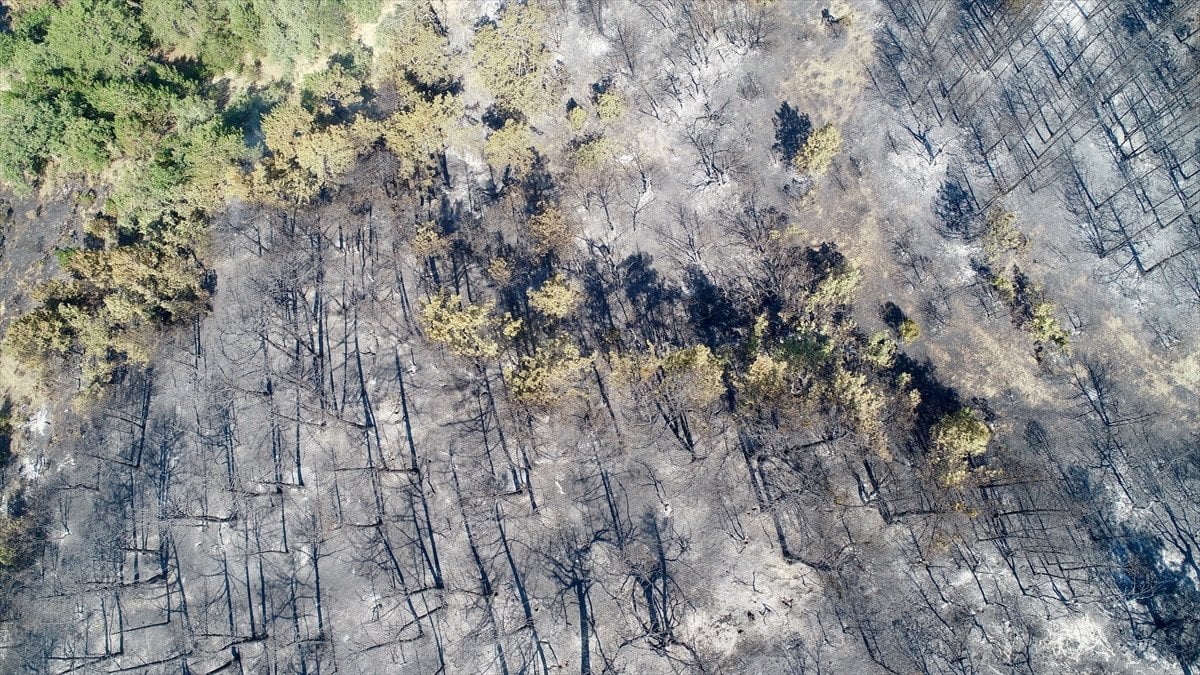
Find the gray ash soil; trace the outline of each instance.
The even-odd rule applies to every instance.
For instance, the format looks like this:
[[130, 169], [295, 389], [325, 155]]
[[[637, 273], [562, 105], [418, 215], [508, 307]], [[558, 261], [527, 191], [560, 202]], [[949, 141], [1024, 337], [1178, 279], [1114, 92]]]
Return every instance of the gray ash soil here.
[[[568, 171], [566, 126], [535, 123], [550, 172], [544, 194], [581, 226], [559, 268], [584, 290], [584, 307], [562, 325], [594, 354], [607, 353], [609, 340], [740, 349], [757, 314], [773, 302], [771, 248], [744, 236], [746, 213], [779, 213], [780, 237], [835, 244], [862, 272], [852, 315], [865, 334], [887, 329], [887, 302], [917, 320], [923, 335], [899, 357], [921, 395], [915, 432], [892, 441], [885, 459], [822, 414], [792, 428], [737, 413], [729, 395], [712, 405], [669, 409], [631, 391], [599, 360], [575, 395], [534, 411], [514, 399], [502, 361], [454, 357], [421, 333], [418, 307], [440, 287], [528, 314], [522, 291], [550, 275], [534, 263], [503, 285], [484, 272], [496, 253], [535, 259], [507, 229], [524, 205], [503, 196], [477, 150], [451, 148], [443, 184], [422, 192], [396, 182], [396, 160], [377, 149], [316, 205], [286, 211], [234, 200], [214, 221], [210, 263], [218, 281], [209, 316], [165, 334], [150, 367], [131, 371], [91, 408], [71, 404], [72, 382], [54, 382], [44, 408], [23, 409], [5, 479], [39, 509], [44, 546], [30, 568], [5, 578], [0, 668], [6, 672], [1017, 672], [1194, 672], [1200, 657], [1200, 353], [1197, 346], [1197, 225], [1194, 116], [1198, 3], [1176, 2], [1166, 16], [1140, 3], [1024, 3], [1014, 19], [996, 4], [913, 0], [840, 4], [850, 25], [823, 21], [820, 3], [781, 0], [763, 9], [764, 40], [747, 45], [732, 6], [719, 5], [713, 30], [697, 29], [687, 2], [556, 3], [556, 56], [568, 94], [613, 75], [629, 110], [604, 131], [620, 145], [616, 160], [600, 171]], [[981, 239], [955, 228], [978, 228], [990, 205], [1013, 210], [1030, 242], [1015, 264], [1041, 286], [1070, 335], [1070, 353], [1039, 349], [1027, 326], [989, 283]], [[0, 256], [4, 308], [22, 307], [28, 287], [54, 270], [46, 252], [76, 236], [70, 197], [15, 200]], [[961, 405], [979, 410], [992, 430], [987, 480], [945, 491], [928, 474], [929, 425]], [[799, 181], [774, 149], [776, 115], [785, 102], [817, 123], [837, 123], [846, 143], [829, 174]], [[429, 219], [457, 242], [434, 263], [413, 254], [408, 232]], [[1078, 204], [1088, 176], [1113, 194], [1101, 209]], [[461, 38], [487, 5], [450, 12], [450, 33]], [[1178, 68], [1151, 69], [1120, 44], [1132, 40]], [[1120, 84], [1131, 113], [1114, 113], [1103, 83]], [[1127, 137], [1112, 130], [1153, 116], [1161, 121]], [[1039, 131], [1037, 105], [1064, 125]], [[1084, 54], [1056, 78], [1063, 55]], [[487, 95], [467, 89], [482, 115]], [[636, 48], [621, 53], [618, 26]]]

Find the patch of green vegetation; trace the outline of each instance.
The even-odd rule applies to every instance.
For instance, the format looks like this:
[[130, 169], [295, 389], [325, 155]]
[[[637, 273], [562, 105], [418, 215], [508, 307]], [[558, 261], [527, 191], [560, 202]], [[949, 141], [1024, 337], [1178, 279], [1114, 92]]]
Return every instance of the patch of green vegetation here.
[[1017, 217], [1015, 213], [998, 208], [989, 213], [986, 220], [986, 229], [983, 236], [983, 244], [985, 252], [992, 260], [996, 259], [1003, 253], [1010, 252], [1019, 254], [1028, 247], [1028, 239], [1017, 227]]
[[543, 108], [548, 96], [545, 80], [549, 70], [550, 52], [544, 43], [544, 36], [547, 29], [545, 12], [535, 3], [524, 4], [515, 2], [507, 4], [495, 23], [487, 23], [476, 33], [472, 48], [473, 65], [480, 79], [492, 92], [499, 107], [510, 113], [528, 116]]
[[878, 332], [869, 337], [864, 355], [867, 361], [879, 368], [884, 369], [890, 368], [895, 362], [897, 353], [897, 344], [884, 332]]
[[529, 292], [528, 296], [530, 305], [546, 316], [561, 319], [565, 318], [575, 311], [582, 299], [582, 294], [570, 285], [562, 274], [558, 273], [549, 279], [536, 290]]
[[1004, 275], [996, 275], [991, 280], [992, 285], [1005, 303], [1010, 305], [1016, 302], [1017, 295], [1017, 289], [1012, 279]]
[[829, 168], [842, 147], [842, 137], [839, 129], [830, 122], [812, 131], [793, 160], [794, 167], [802, 173], [817, 175], [824, 174]]
[[29, 564], [38, 538], [32, 530], [30, 519], [26, 517], [16, 518], [5, 515], [0, 517], [0, 573], [22, 568]]
[[57, 279], [37, 288], [35, 295], [41, 305], [11, 323], [3, 345], [31, 365], [52, 365], [54, 358], [76, 357], [80, 360], [84, 385], [100, 385], [111, 381], [120, 365], [144, 363], [149, 357], [151, 344], [159, 327], [197, 316], [207, 308], [208, 292], [202, 287], [203, 269], [190, 252], [155, 244], [140, 243], [90, 251], [75, 251], [66, 262], [67, 279]]
[[626, 107], [624, 102], [620, 95], [614, 91], [610, 90], [596, 96], [595, 102], [597, 115], [601, 122], [605, 123], [609, 123], [618, 119], [625, 113]]
[[489, 135], [484, 148], [484, 154], [490, 165], [503, 175], [522, 176], [532, 169], [535, 160], [534, 141], [531, 129], [527, 124], [510, 119], [505, 121], [504, 126]]
[[385, 83], [395, 87], [402, 97], [412, 97], [420, 89], [432, 92], [445, 93], [455, 80], [455, 59], [451, 56], [447, 32], [428, 3], [402, 3], [400, 10], [384, 19], [379, 30], [379, 50], [375, 66], [375, 78], [381, 84]]
[[1018, 269], [1014, 268], [1011, 277], [998, 274], [990, 280], [992, 285], [1013, 314], [1014, 321], [1031, 332], [1040, 354], [1043, 346], [1051, 346], [1064, 353], [1070, 351], [1070, 339], [1068, 333], [1055, 316], [1056, 306], [1045, 298], [1045, 292], [1041, 285], [1033, 282]]
[[971, 460], [985, 454], [992, 435], [991, 431], [974, 410], [968, 408], [964, 408], [945, 416], [934, 425], [930, 432], [931, 444], [930, 462], [934, 470], [936, 480], [944, 487], [951, 488], [963, 486], [977, 471], [971, 467]]
[[421, 308], [420, 323], [430, 339], [443, 345], [454, 354], [470, 358], [494, 358], [500, 353], [501, 347], [497, 334], [502, 328], [501, 320], [495, 315], [495, 300], [474, 304], [464, 302], [460, 296], [443, 292], [431, 297]]
[[602, 136], [592, 136], [581, 140], [575, 144], [572, 154], [573, 160], [580, 166], [592, 169], [598, 168], [618, 153], [612, 141]]
[[1069, 338], [1067, 333], [1054, 315], [1055, 307], [1052, 303], [1043, 301], [1038, 303], [1033, 307], [1030, 322], [1030, 327], [1036, 341], [1045, 344], [1052, 344], [1062, 350], [1069, 350]]
[[[80, 360], [84, 386], [108, 382], [123, 364], [144, 362], [155, 334], [166, 325], [194, 317], [207, 307], [203, 264], [208, 214], [224, 202], [249, 155], [242, 130], [229, 127], [226, 88], [211, 79], [218, 74], [233, 72], [259, 79], [264, 59], [284, 72], [348, 40], [353, 24], [377, 16], [382, 0], [247, 2], [243, 0], [66, 0], [11, 9], [8, 30], [0, 34], [0, 75], [6, 84], [0, 99], [0, 180], [18, 192], [28, 194], [50, 175], [80, 177], [107, 195], [102, 209], [84, 229], [93, 238], [85, 249], [65, 248], [54, 252], [66, 276], [35, 290], [39, 305], [12, 323], [3, 345], [29, 364], [51, 365], [57, 356]], [[365, 101], [370, 59], [359, 50], [329, 63], [329, 67], [306, 78], [299, 92], [270, 114], [262, 124], [275, 162], [253, 175], [292, 198], [309, 199], [355, 160], [361, 127], [328, 131], [321, 125], [351, 121]], [[88, 189], [89, 201], [77, 204], [87, 209], [97, 194]], [[379, 138], [380, 130], [369, 127], [368, 138]], [[248, 129], [258, 127], [257, 119], [246, 119]]]
[[[813, 257], [821, 260], [817, 263], [820, 267], [816, 280], [807, 299], [806, 308], [810, 312], [852, 303], [861, 280], [861, 272], [853, 263], [840, 254], [825, 256], [825, 252], [814, 249]], [[828, 256], [828, 260], [820, 259]]]
[[568, 108], [567, 117], [568, 123], [571, 129], [577, 133], [583, 130], [588, 118], [587, 111], [581, 106], [576, 104]]
[[550, 406], [572, 391], [582, 371], [592, 363], [592, 358], [581, 356], [580, 349], [564, 336], [559, 336], [538, 348], [533, 354], [521, 357], [518, 366], [504, 369], [505, 378], [517, 400], [530, 406]]

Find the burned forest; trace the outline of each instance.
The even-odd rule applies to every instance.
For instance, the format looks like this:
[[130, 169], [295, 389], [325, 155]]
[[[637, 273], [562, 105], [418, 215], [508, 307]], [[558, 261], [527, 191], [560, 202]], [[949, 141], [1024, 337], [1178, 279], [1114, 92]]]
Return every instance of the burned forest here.
[[0, 4], [0, 665], [2, 673], [1200, 673], [1200, 14], [1199, 0], [26, 0]]

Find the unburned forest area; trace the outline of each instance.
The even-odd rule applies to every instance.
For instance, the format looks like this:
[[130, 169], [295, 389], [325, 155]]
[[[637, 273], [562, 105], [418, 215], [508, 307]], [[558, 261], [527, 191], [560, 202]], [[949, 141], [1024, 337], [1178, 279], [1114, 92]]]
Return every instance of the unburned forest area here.
[[2, 673], [1197, 673], [1200, 668], [1200, 28], [1198, 0], [14, 0], [0, 3], [0, 665]]

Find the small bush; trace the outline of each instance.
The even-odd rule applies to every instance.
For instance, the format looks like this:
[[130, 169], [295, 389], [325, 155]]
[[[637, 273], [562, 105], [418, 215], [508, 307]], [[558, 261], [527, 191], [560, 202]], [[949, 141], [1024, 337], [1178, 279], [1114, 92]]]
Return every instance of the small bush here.
[[993, 210], [988, 214], [983, 241], [984, 249], [988, 256], [994, 259], [1003, 253], [1008, 252], [1021, 253], [1028, 247], [1028, 239], [1017, 227], [1017, 218], [1015, 213], [998, 208]]
[[723, 394], [725, 389], [723, 380], [724, 364], [707, 346], [698, 345], [667, 353], [662, 359], [661, 366], [663, 377], [662, 384], [666, 391], [681, 391], [696, 404], [703, 406], [716, 401]]
[[811, 294], [807, 299], [806, 308], [808, 312], [815, 312], [822, 308], [831, 308], [852, 303], [861, 279], [861, 271], [848, 260], [841, 259], [832, 267], [824, 271], [824, 275], [816, 283]]
[[836, 155], [841, 151], [842, 139], [840, 132], [833, 124], [829, 123], [812, 131], [793, 160], [794, 167], [801, 173], [820, 175], [827, 171]]
[[905, 318], [900, 323], [897, 330], [900, 338], [905, 344], [910, 344], [916, 341], [921, 336], [921, 330], [917, 322], [910, 318]]
[[61, 248], [55, 250], [55, 258], [61, 268], [66, 269], [70, 267], [71, 261], [77, 252], [77, 249], [71, 248]]
[[450, 251], [450, 242], [448, 238], [442, 236], [435, 227], [434, 223], [430, 221], [423, 224], [418, 227], [411, 243], [413, 253], [419, 258], [442, 257]]
[[579, 143], [574, 149], [572, 156], [576, 164], [580, 166], [593, 169], [599, 167], [617, 154], [617, 148], [609, 139], [599, 136], [595, 136]]
[[864, 355], [867, 361], [882, 369], [890, 368], [895, 362], [897, 351], [897, 344], [884, 332], [879, 332], [872, 335], [867, 343]]
[[758, 353], [739, 383], [739, 390], [742, 395], [756, 400], [766, 399], [782, 394], [786, 389], [787, 380], [789, 369], [787, 362], [764, 353]]
[[996, 275], [991, 280], [992, 285], [996, 290], [1002, 300], [1009, 305], [1015, 304], [1017, 297], [1017, 290], [1013, 280], [1004, 275]]
[[1055, 306], [1049, 302], [1041, 302], [1033, 307], [1030, 325], [1035, 338], [1038, 342], [1055, 345], [1060, 349], [1065, 350], [1069, 348], [1069, 338], [1066, 331], [1054, 316]]
[[533, 138], [530, 127], [526, 124], [510, 119], [505, 121], [504, 126], [489, 135], [484, 148], [484, 153], [489, 164], [502, 174], [506, 173], [517, 176], [525, 175], [532, 169], [535, 159]]
[[568, 109], [567, 119], [571, 129], [577, 133], [583, 130], [587, 120], [587, 112], [582, 106], [576, 105]]
[[489, 261], [487, 272], [488, 276], [496, 282], [500, 284], [506, 284], [511, 278], [513, 273], [512, 266], [506, 258], [498, 257]]
[[529, 232], [533, 241], [533, 249], [536, 254], [541, 255], [554, 254], [558, 256], [563, 256], [569, 253], [574, 246], [574, 230], [561, 211], [556, 208], [548, 208], [540, 213], [531, 217], [528, 223]]
[[600, 94], [596, 97], [596, 107], [597, 115], [601, 122], [608, 123], [618, 119], [625, 113], [625, 104], [621, 97], [616, 93], [612, 91], [608, 91]]
[[938, 483], [947, 488], [960, 487], [973, 475], [969, 460], [985, 453], [992, 436], [991, 431], [974, 410], [965, 408], [943, 417], [931, 430], [932, 445], [930, 458]]
[[545, 406], [561, 399], [571, 388], [581, 371], [591, 364], [591, 358], [581, 356], [579, 349], [566, 338], [560, 336], [531, 355], [522, 357], [518, 366], [505, 369], [505, 377], [516, 399], [528, 405]]

